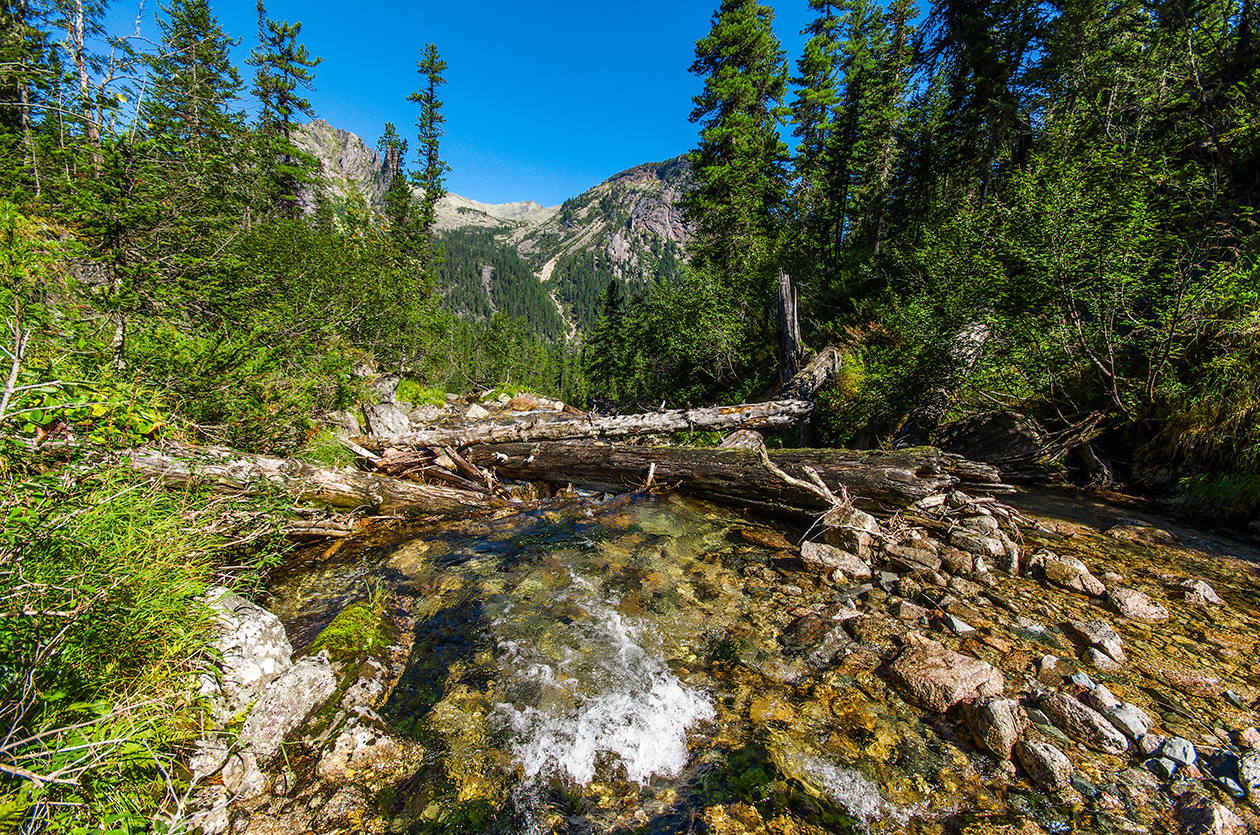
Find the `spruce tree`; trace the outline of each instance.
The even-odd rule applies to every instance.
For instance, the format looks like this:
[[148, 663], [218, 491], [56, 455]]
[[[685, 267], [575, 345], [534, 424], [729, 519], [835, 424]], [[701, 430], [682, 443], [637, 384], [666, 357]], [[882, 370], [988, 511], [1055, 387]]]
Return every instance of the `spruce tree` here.
[[736, 287], [748, 288], [764, 279], [786, 195], [788, 151], [777, 130], [787, 111], [783, 104], [787, 77], [786, 58], [772, 30], [773, 9], [750, 0], [724, 0], [715, 15], [710, 33], [696, 44], [696, 59], [690, 71], [704, 78], [704, 90], [695, 98], [691, 121], [701, 125], [699, 146], [689, 155], [696, 186], [681, 202], [684, 210], [698, 232], [692, 247], [693, 265], [715, 272]]
[[423, 190], [416, 212], [414, 235], [424, 275], [435, 279], [440, 258], [433, 237], [436, 222], [436, 205], [445, 196], [444, 175], [450, 168], [440, 157], [440, 139], [444, 132], [445, 118], [441, 111], [442, 103], [438, 96], [439, 88], [446, 83], [443, 74], [448, 66], [440, 57], [434, 44], [430, 43], [425, 45], [422, 60], [417, 63], [417, 69], [424, 79], [419, 90], [409, 95], [408, 100], [419, 105], [421, 111], [416, 123], [419, 142], [419, 153], [423, 167], [413, 175], [413, 182]]
[[254, 94], [261, 105], [259, 117], [260, 162], [264, 176], [264, 187], [268, 203], [283, 214], [294, 216], [298, 211], [298, 196], [301, 188], [316, 182], [315, 158], [297, 148], [293, 141], [293, 134], [299, 125], [298, 116], [314, 117], [313, 106], [298, 90], [313, 90], [314, 69], [323, 59], [311, 56], [305, 45], [298, 43], [302, 23], [277, 22], [268, 18], [263, 0], [257, 0], [258, 43], [246, 63], [255, 68]]

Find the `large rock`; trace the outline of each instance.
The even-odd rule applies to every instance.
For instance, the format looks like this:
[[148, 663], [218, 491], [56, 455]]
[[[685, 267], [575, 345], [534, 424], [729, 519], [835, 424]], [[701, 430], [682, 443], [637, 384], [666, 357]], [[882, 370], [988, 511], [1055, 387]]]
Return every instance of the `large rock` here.
[[1103, 620], [1098, 619], [1090, 621], [1081, 621], [1071, 620], [1064, 624], [1065, 629], [1074, 637], [1089, 647], [1097, 648], [1119, 664], [1123, 664], [1127, 660], [1123, 648], [1123, 640], [1110, 624]]
[[1128, 739], [1102, 715], [1068, 695], [1060, 692], [1050, 692], [1040, 698], [1037, 706], [1069, 737], [1100, 752], [1121, 755], [1128, 750]]
[[300, 726], [337, 691], [337, 680], [327, 657], [322, 654], [302, 659], [272, 683], [250, 712], [242, 728], [239, 740], [243, 747], [263, 762], [278, 753], [286, 735]]
[[1059, 750], [1048, 742], [1040, 739], [1029, 738], [1018, 741], [1014, 748], [1016, 757], [1035, 783], [1045, 789], [1053, 791], [1069, 787], [1074, 768], [1070, 760]]
[[395, 403], [390, 402], [375, 404], [362, 404], [362, 411], [370, 434], [381, 436], [392, 436], [403, 435], [410, 431], [411, 427], [410, 419], [407, 413]]
[[1043, 549], [1035, 555], [1040, 557], [1045, 575], [1047, 581], [1058, 587], [1095, 596], [1103, 596], [1107, 590], [1101, 580], [1094, 576], [1083, 562], [1071, 556], [1059, 555], [1051, 551]]
[[1120, 615], [1131, 620], [1152, 624], [1160, 624], [1169, 621], [1170, 613], [1166, 608], [1154, 602], [1144, 593], [1134, 589], [1126, 588], [1116, 588], [1108, 591], [1108, 600]]
[[1017, 701], [1005, 698], [983, 698], [964, 705], [964, 718], [975, 742], [988, 750], [1001, 760], [1011, 759], [1013, 747], [1029, 723]]
[[854, 554], [829, 545], [805, 541], [801, 545], [801, 560], [808, 567], [815, 568], [829, 573], [838, 570], [848, 577], [865, 580], [872, 576], [871, 567]]
[[1175, 807], [1175, 813], [1182, 835], [1244, 835], [1249, 829], [1244, 822], [1236, 813], [1219, 803], [1194, 791], [1184, 791], [1179, 798]]
[[201, 678], [201, 694], [211, 698], [217, 718], [226, 721], [247, 709], [263, 692], [268, 684], [290, 668], [292, 648], [282, 623], [275, 615], [222, 587], [214, 587], [206, 594], [206, 602], [216, 613], [219, 635], [213, 645], [220, 655], [218, 660], [219, 676], [203, 674]]
[[888, 666], [888, 674], [891, 681], [907, 700], [925, 709], [942, 713], [960, 702], [975, 698], [1001, 695], [1006, 684], [1000, 672], [985, 661], [954, 652], [932, 641], [925, 639], [905, 647]]

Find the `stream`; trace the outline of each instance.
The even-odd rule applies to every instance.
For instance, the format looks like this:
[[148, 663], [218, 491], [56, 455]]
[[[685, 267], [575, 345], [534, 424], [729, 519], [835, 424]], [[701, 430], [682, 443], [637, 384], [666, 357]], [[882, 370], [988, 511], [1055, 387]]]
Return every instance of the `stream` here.
[[[272, 577], [267, 606], [281, 618], [299, 654], [345, 606], [385, 589], [403, 629], [390, 649], [393, 684], [375, 712], [420, 752], [409, 776], [374, 792], [374, 830], [510, 833], [861, 832], [917, 833], [1178, 831], [1169, 791], [1139, 772], [1142, 758], [1100, 754], [1057, 742], [1077, 764], [1071, 788], [1052, 793], [977, 745], [955, 713], [939, 714], [915, 706], [890, 685], [880, 666], [908, 631], [920, 629], [950, 648], [987, 660], [1003, 673], [1014, 699], [1046, 682], [1044, 656], [1063, 657], [1057, 682], [1079, 668], [1155, 718], [1161, 732], [1224, 749], [1235, 731], [1256, 725], [1259, 578], [1245, 545], [1183, 534], [1177, 545], [1103, 536], [1098, 527], [1052, 518], [1054, 507], [1029, 507], [1040, 525], [1025, 535], [1024, 552], [1044, 546], [1075, 554], [1109, 582], [1142, 588], [1173, 610], [1172, 620], [1158, 627], [1124, 621], [1087, 596], [995, 571], [996, 585], [937, 575], [879, 572], [868, 582], [844, 582], [803, 565], [794, 548], [806, 532], [682, 497], [637, 494], [604, 501], [573, 496], [494, 515], [431, 524], [407, 523], [296, 561]], [[1101, 671], [1079, 662], [1062, 622], [1102, 615], [1122, 634], [1129, 659], [1121, 669]], [[1167, 598], [1170, 578], [1204, 578], [1225, 598], [1219, 607], [1180, 606]], [[963, 617], [970, 631], [941, 630], [936, 619], [892, 615], [899, 601], [931, 602]], [[1235, 804], [1203, 773], [1205, 790]], [[1213, 681], [1194, 692], [1181, 675]], [[955, 609], [936, 593], [948, 581]]]

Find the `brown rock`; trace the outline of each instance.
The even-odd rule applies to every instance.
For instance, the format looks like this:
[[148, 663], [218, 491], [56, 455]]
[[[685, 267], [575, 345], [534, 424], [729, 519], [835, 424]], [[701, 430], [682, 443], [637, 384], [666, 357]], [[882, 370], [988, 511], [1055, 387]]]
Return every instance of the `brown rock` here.
[[1072, 763], [1060, 750], [1044, 740], [1031, 738], [1018, 741], [1013, 748], [1017, 759], [1037, 785], [1052, 791], [1068, 787], [1074, 770]]
[[508, 400], [506, 405], [508, 409], [519, 412], [524, 411], [531, 411], [539, 408], [539, 403], [535, 398], [525, 395], [519, 395]]
[[1094, 647], [1099, 649], [1116, 662], [1122, 664], [1127, 660], [1123, 648], [1123, 640], [1110, 624], [1103, 620], [1099, 619], [1090, 621], [1069, 621], [1064, 624], [1065, 630], [1075, 638], [1090, 647]]
[[795, 550], [791, 544], [781, 532], [758, 528], [742, 529], [738, 532], [744, 540], [754, 545], [772, 550]]
[[1100, 752], [1121, 755], [1128, 750], [1128, 739], [1103, 716], [1065, 693], [1053, 692], [1045, 694], [1038, 702], [1038, 707], [1069, 737]]
[[1140, 667], [1158, 681], [1189, 694], [1206, 698], [1218, 698], [1224, 691], [1224, 686], [1220, 680], [1208, 674], [1190, 671], [1162, 659], [1154, 658], [1139, 663]]
[[1001, 673], [987, 662], [954, 652], [930, 640], [906, 646], [888, 666], [889, 679], [908, 701], [925, 709], [937, 712], [944, 712], [959, 702], [972, 698], [999, 695], [1004, 691], [1005, 683]]
[[974, 558], [972, 554], [952, 546], [942, 546], [937, 554], [941, 558], [942, 568], [952, 574], [970, 574], [974, 569]]
[[1176, 546], [1180, 544], [1177, 538], [1168, 531], [1151, 526], [1139, 525], [1117, 525], [1103, 532], [1107, 536], [1122, 541], [1134, 542], [1162, 546]]
[[1175, 807], [1175, 813], [1182, 835], [1243, 835], [1247, 830], [1246, 825], [1234, 812], [1217, 802], [1194, 791], [1186, 791], [1179, 798]]
[[1046, 580], [1058, 587], [1095, 596], [1102, 596], [1107, 590], [1104, 584], [1094, 576], [1083, 562], [1071, 556], [1062, 556], [1044, 549], [1037, 553], [1044, 558], [1044, 569]]
[[1011, 759], [1013, 746], [1028, 725], [1027, 719], [1016, 700], [1004, 698], [983, 698], [965, 704], [963, 710], [964, 719], [977, 745], [984, 747], [1001, 760]]
[[1167, 609], [1154, 602], [1144, 593], [1134, 589], [1124, 588], [1113, 588], [1108, 593], [1108, 600], [1120, 615], [1131, 620], [1153, 624], [1165, 623], [1171, 618]]
[[801, 544], [801, 559], [807, 568], [824, 573], [830, 573], [838, 570], [848, 577], [856, 579], [868, 579], [872, 576], [871, 567], [855, 555], [830, 545], [806, 541]]

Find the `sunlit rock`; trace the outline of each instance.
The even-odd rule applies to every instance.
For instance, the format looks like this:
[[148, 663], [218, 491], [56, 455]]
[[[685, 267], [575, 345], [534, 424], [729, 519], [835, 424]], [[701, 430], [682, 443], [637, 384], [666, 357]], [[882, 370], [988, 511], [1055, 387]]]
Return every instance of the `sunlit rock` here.
[[889, 677], [893, 684], [908, 701], [929, 711], [942, 712], [967, 699], [1001, 694], [1005, 686], [1001, 673], [987, 662], [952, 651], [931, 640], [906, 646], [888, 666]]
[[1038, 706], [1067, 736], [1089, 747], [1104, 753], [1123, 754], [1128, 750], [1128, 740], [1105, 717], [1065, 693], [1051, 692], [1042, 696], [1038, 701]]
[[1114, 588], [1108, 591], [1107, 600], [1120, 615], [1131, 620], [1153, 624], [1165, 623], [1171, 618], [1167, 609], [1151, 600], [1145, 593], [1131, 588]]
[[1016, 757], [1021, 765], [1037, 785], [1052, 791], [1069, 787], [1074, 768], [1070, 760], [1056, 747], [1041, 739], [1027, 738], [1017, 742], [1014, 747]]

